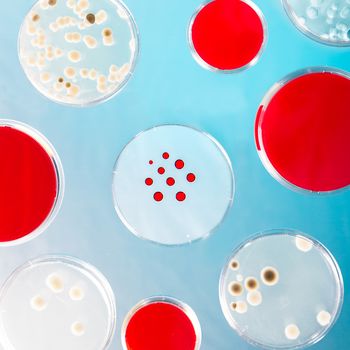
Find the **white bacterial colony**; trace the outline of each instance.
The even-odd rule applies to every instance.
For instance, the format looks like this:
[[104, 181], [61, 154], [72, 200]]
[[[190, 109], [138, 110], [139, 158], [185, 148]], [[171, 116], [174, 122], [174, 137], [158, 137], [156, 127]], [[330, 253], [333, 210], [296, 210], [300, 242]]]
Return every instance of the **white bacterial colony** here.
[[121, 3], [110, 0], [39, 0], [33, 7], [25, 19], [20, 33], [19, 44], [19, 54], [21, 63], [28, 77], [34, 86], [43, 94], [56, 102], [82, 106], [104, 101], [122, 88], [132, 74], [137, 54], [138, 42], [136, 26], [129, 12]]
[[234, 254], [225, 269], [220, 282], [220, 299], [225, 316], [233, 327], [255, 344], [263, 346], [291, 349], [308, 344], [322, 337], [332, 325], [337, 317], [341, 304], [343, 288], [338, 268], [332, 257], [322, 246], [303, 236], [285, 233], [260, 236], [248, 242]]
[[292, 18], [294, 19], [299, 28], [312, 34], [322, 41], [333, 44], [350, 45], [350, 2], [346, 0], [284, 0], [291, 13]]

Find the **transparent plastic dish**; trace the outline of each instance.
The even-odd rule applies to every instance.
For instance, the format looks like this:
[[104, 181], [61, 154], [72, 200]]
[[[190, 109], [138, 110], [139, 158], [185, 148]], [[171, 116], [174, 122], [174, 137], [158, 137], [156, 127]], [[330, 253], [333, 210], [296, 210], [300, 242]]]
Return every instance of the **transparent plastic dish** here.
[[90, 265], [77, 259], [63, 256], [47, 256], [30, 261], [16, 270], [5, 283], [1, 290], [0, 297], [0, 343], [5, 349], [14, 350], [25, 350], [29, 349], [44, 350], [80, 350], [103, 350], [107, 348], [115, 332], [116, 318], [115, 302], [113, 293], [107, 281], [102, 274]]
[[251, 344], [270, 349], [298, 349], [317, 343], [327, 334], [336, 321], [341, 311], [343, 300], [343, 282], [341, 273], [335, 260], [329, 251], [317, 241], [298, 232], [287, 230], [276, 230], [257, 235], [240, 245], [233, 253], [222, 271], [219, 288], [220, 292], [220, 300], [223, 312], [230, 326], [241, 336]]
[[87, 106], [106, 101], [122, 89], [130, 78], [134, 70], [139, 48], [138, 43], [138, 31], [134, 20], [128, 9], [120, 0], [39, 0], [33, 7], [25, 18], [19, 34], [19, 59], [27, 76], [36, 89], [48, 98], [59, 103], [76, 106]]
[[208, 236], [223, 220], [233, 200], [234, 190], [234, 180], [230, 161], [227, 154], [218, 142], [208, 134], [189, 127], [177, 125], [165, 125], [152, 128], [140, 133], [129, 143], [124, 148], [118, 158], [114, 167], [112, 188], [115, 208], [120, 218], [127, 228], [138, 237], [162, 244], [173, 245], [188, 243]]

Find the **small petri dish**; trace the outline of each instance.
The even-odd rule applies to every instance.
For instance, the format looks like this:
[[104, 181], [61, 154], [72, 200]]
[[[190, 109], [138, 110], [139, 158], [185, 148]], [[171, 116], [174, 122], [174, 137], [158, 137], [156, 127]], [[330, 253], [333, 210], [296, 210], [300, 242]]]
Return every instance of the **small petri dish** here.
[[133, 308], [127, 316], [123, 324], [122, 331], [122, 344], [124, 350], [143, 350], [147, 349], [158, 350], [199, 350], [201, 342], [201, 329], [199, 321], [193, 310], [187, 305], [182, 302], [170, 297], [153, 297], [142, 301]]
[[285, 9], [290, 19], [299, 30], [312, 39], [324, 44], [339, 46], [350, 46], [350, 4], [348, 0], [282, 0]]
[[63, 256], [47, 256], [30, 261], [16, 270], [5, 283], [0, 294], [0, 343], [5, 349], [14, 350], [25, 350], [29, 349], [44, 350], [50, 349], [55, 350], [86, 350], [107, 349], [115, 332], [116, 316], [114, 295], [109, 284], [102, 274], [90, 265], [77, 259]]
[[62, 166], [58, 155], [53, 147], [45, 137], [30, 126], [17, 121], [0, 119], [0, 162], [2, 171], [0, 173], [0, 246], [14, 245], [26, 242], [42, 233], [54, 219], [62, 203], [64, 188], [64, 178]]
[[224, 72], [228, 73], [240, 71], [256, 64], [261, 55], [267, 39], [267, 26], [263, 14], [256, 4], [248, 0], [215, 0], [206, 3], [200, 6], [191, 19], [188, 32], [188, 38], [192, 54], [196, 61], [203, 67], [216, 72]]
[[147, 130], [137, 135], [132, 141], [128, 143], [119, 156], [114, 167], [112, 188], [115, 208], [121, 220], [132, 233], [141, 238], [165, 245], [176, 245], [188, 243], [208, 236], [223, 220], [233, 200], [234, 190], [234, 184], [232, 168], [228, 156], [220, 144], [208, 134], [189, 127], [177, 125], [164, 125]]
[[291, 189], [317, 193], [325, 193], [340, 190], [350, 185], [350, 165], [349, 161], [350, 141], [348, 134], [350, 127], [350, 120], [348, 116], [348, 102], [350, 98], [350, 77], [348, 73], [334, 68], [317, 67], [306, 69], [293, 73], [274, 85], [263, 99], [257, 114], [255, 136], [258, 153], [264, 165], [271, 175], [281, 183]]
[[298, 232], [286, 230], [276, 230], [258, 235], [244, 243], [235, 250], [223, 269], [220, 280], [220, 301], [223, 312], [230, 326], [242, 337], [251, 344], [269, 349], [298, 349], [317, 343], [329, 332], [339, 316], [342, 306], [344, 293], [342, 275], [336, 262], [329, 251], [317, 241]]
[[103, 102], [109, 99], [123, 88], [133, 73], [138, 53], [138, 31], [134, 20], [128, 9], [121, 1], [113, 0], [39, 0], [32, 8], [25, 18], [19, 34], [19, 58], [26, 75], [37, 90], [54, 102], [75, 106], [87, 106]]

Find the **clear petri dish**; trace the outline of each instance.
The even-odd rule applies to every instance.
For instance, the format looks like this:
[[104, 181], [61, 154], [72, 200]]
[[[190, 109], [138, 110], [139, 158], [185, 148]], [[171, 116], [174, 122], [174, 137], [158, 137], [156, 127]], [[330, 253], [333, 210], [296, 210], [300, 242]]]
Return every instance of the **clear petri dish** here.
[[285, 9], [290, 19], [298, 29], [312, 39], [325, 44], [337, 46], [350, 46], [350, 3], [346, 0], [282, 0]]
[[102, 350], [107, 348], [115, 332], [116, 316], [114, 296], [110, 286], [100, 272], [90, 265], [77, 259], [63, 256], [47, 256], [30, 261], [16, 270], [5, 283], [0, 294], [0, 343], [5, 349], [22, 350], [32, 349], [41, 350], [64, 350]]
[[136, 136], [122, 151], [117, 160], [114, 168], [112, 188], [115, 208], [121, 220], [132, 233], [141, 238], [165, 245], [175, 245], [187, 243], [206, 237], [217, 227], [224, 218], [233, 200], [234, 190], [234, 184], [232, 168], [228, 156], [220, 144], [208, 134], [189, 127], [177, 125], [164, 125], [147, 130]]
[[213, 71], [218, 72], [230, 73], [240, 71], [250, 67], [256, 64], [261, 55], [267, 40], [267, 26], [263, 14], [256, 4], [249, 0], [214, 0], [203, 4], [197, 10], [191, 19], [188, 32], [188, 38], [192, 54], [196, 61], [202, 66]]
[[273, 86], [262, 101], [257, 114], [255, 136], [258, 153], [264, 165], [273, 177], [286, 186], [294, 190], [312, 193], [327, 193], [346, 188], [350, 185], [350, 165], [349, 161], [350, 141], [348, 134], [350, 127], [350, 121], [348, 117], [348, 102], [350, 98], [350, 77], [348, 73], [334, 68], [316, 67], [298, 71], [288, 76]]
[[138, 53], [138, 31], [134, 20], [128, 9], [121, 1], [113, 0], [39, 0], [32, 8], [25, 18], [19, 34], [19, 59], [27, 76], [36, 89], [48, 98], [59, 103], [76, 106], [86, 106], [104, 102], [122, 89], [133, 73]]
[[146, 349], [159, 350], [199, 350], [201, 342], [201, 329], [199, 321], [195, 313], [189, 306], [178, 300], [168, 297], [152, 297], [142, 301], [131, 310], [124, 321], [122, 329], [122, 344], [124, 350], [142, 350]]
[[62, 166], [58, 155], [53, 147], [45, 137], [33, 128], [23, 123], [14, 120], [0, 119], [0, 162], [2, 171], [0, 173], [0, 246], [9, 246], [26, 242], [42, 233], [50, 224], [57, 214], [62, 202], [64, 190], [64, 176]]
[[317, 241], [298, 232], [287, 230], [277, 230], [258, 235], [244, 243], [235, 250], [223, 269], [220, 280], [220, 300], [223, 312], [228, 322], [235, 331], [246, 340], [255, 345], [270, 349], [298, 349], [317, 343], [327, 334], [338, 318], [343, 302], [343, 282], [341, 273], [335, 260], [329, 251]]

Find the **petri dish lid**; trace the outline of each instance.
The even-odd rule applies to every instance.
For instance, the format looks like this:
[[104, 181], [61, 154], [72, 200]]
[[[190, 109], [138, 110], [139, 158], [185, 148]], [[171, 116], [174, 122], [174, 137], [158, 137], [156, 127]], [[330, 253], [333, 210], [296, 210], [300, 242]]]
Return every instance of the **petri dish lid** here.
[[139, 134], [123, 149], [116, 162], [113, 174], [113, 182], [112, 186], [115, 208], [121, 220], [132, 233], [141, 238], [165, 245], [175, 245], [187, 243], [206, 237], [218, 226], [225, 216], [233, 200], [234, 188], [233, 174], [229, 158], [220, 144], [208, 134], [189, 127], [177, 125], [164, 125], [147, 130]]
[[119, 0], [38, 0], [24, 19], [19, 36], [19, 56], [21, 64], [27, 76], [36, 89], [48, 98], [59, 103], [76, 106], [86, 106], [106, 101], [123, 88], [133, 73], [138, 53], [138, 32], [133, 18], [126, 6]]
[[257, 235], [244, 243], [235, 250], [223, 269], [220, 280], [220, 301], [223, 312], [228, 322], [235, 331], [251, 344], [270, 349], [296, 349], [317, 343], [327, 334], [336, 321], [342, 308], [343, 298], [343, 281], [338, 265], [328, 250], [317, 241], [298, 232], [287, 230], [276, 230]]
[[162, 350], [197, 350], [200, 348], [202, 335], [199, 321], [193, 310], [186, 304], [176, 299], [168, 297], [151, 297], [140, 302], [129, 312], [123, 324], [122, 331], [122, 344], [124, 350], [141, 350], [145, 349]]
[[350, 46], [350, 3], [346, 0], [282, 0], [285, 9], [289, 17], [295, 26], [302, 32], [312, 39], [325, 44], [337, 46]]
[[77, 259], [63, 256], [45, 256], [28, 262], [16, 270], [5, 283], [1, 290], [0, 297], [0, 343], [5, 349], [14, 350], [25, 350], [29, 349], [44, 350], [50, 349], [55, 350], [86, 350], [107, 349], [114, 334], [115, 328], [116, 316], [114, 296], [110, 286], [102, 274], [90, 265]]
[[350, 185], [350, 164], [349, 160], [350, 142], [348, 135], [350, 128], [350, 120], [348, 116], [348, 102], [350, 98], [350, 78], [347, 72], [332, 68], [314, 67], [293, 73], [273, 86], [262, 101], [257, 114], [256, 125], [256, 142], [258, 153], [264, 165], [273, 177], [286, 186], [291, 189], [317, 193], [325, 193], [342, 189]]
[[250, 67], [256, 63], [261, 55], [267, 39], [267, 26], [263, 14], [256, 4], [249, 0], [216, 0], [207, 2], [200, 6], [191, 19], [188, 32], [188, 38], [192, 54], [196, 61], [205, 68], [215, 71], [230, 73], [239, 71]]
[[0, 162], [2, 170], [0, 174], [0, 246], [7, 246], [23, 243], [39, 235], [46, 229], [56, 216], [62, 202], [64, 189], [64, 178], [62, 166], [58, 155], [53, 147], [45, 137], [33, 128], [23, 123], [12, 120], [0, 119]]

